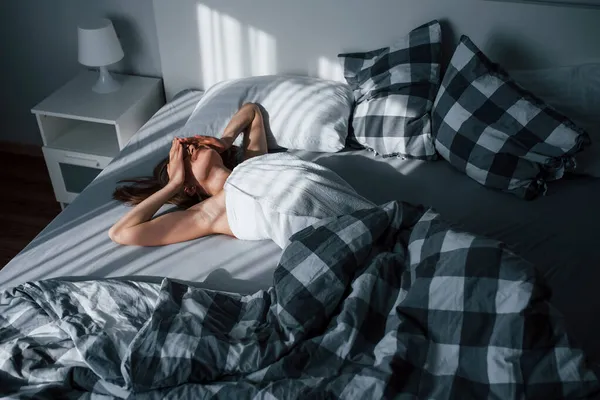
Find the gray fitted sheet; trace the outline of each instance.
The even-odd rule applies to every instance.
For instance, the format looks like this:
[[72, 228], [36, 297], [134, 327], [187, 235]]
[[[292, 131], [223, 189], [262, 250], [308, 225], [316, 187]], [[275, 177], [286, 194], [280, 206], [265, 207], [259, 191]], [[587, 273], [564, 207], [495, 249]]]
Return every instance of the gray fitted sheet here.
[[[600, 180], [588, 178], [572, 178], [552, 183], [546, 197], [527, 202], [510, 195], [486, 189], [454, 169], [444, 161], [431, 162], [379, 158], [364, 149], [339, 153], [294, 152], [305, 159], [313, 160], [337, 172], [361, 194], [378, 204], [393, 200], [402, 200], [432, 206], [448, 220], [468, 230], [504, 241], [513, 250], [533, 263], [546, 278], [553, 291], [553, 302], [566, 316], [567, 328], [576, 340], [596, 359], [600, 359], [600, 345], [594, 344], [600, 325], [595, 316], [600, 315], [600, 297], [596, 294], [600, 275], [600, 243], [596, 235], [600, 222]], [[156, 281], [165, 276], [214, 289], [244, 293], [250, 293], [269, 286], [281, 250], [271, 241], [247, 242], [221, 236], [215, 236], [163, 247], [131, 247], [115, 245], [107, 236], [108, 229], [129, 208], [111, 199], [111, 194], [119, 179], [150, 174], [154, 165], [167, 154], [171, 139], [184, 124], [200, 96], [199, 92], [187, 92], [161, 109], [136, 135], [116, 159], [97, 177], [93, 183], [0, 272], [0, 289], [28, 281], [60, 277], [72, 279], [119, 277]]]

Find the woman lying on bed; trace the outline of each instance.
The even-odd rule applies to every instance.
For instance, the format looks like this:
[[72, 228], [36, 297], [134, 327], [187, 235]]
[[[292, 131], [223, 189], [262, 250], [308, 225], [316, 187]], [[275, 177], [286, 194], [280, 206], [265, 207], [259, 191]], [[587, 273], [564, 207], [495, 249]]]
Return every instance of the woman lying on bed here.
[[[246, 240], [272, 239], [282, 248], [286, 246], [290, 236], [321, 219], [351, 213], [357, 210], [373, 207], [372, 203], [360, 196], [335, 173], [315, 163], [307, 162], [286, 153], [268, 154], [264, 124], [260, 108], [254, 104], [245, 104], [232, 118], [220, 139], [203, 136], [174, 139], [168, 157], [154, 168], [154, 177], [128, 180], [132, 185], [116, 188], [113, 198], [136, 206], [109, 229], [109, 236], [114, 242], [125, 245], [156, 246], [181, 242], [214, 234], [223, 234]], [[243, 132], [242, 163], [235, 165], [236, 148], [231, 144]], [[166, 203], [174, 204], [183, 209], [153, 218], [154, 214]]]

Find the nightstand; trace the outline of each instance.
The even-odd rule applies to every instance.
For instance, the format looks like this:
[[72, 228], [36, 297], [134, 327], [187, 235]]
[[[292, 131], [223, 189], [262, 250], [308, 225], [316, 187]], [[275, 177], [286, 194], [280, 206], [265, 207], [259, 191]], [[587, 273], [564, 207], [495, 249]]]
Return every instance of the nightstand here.
[[92, 91], [92, 87], [97, 79], [98, 71], [87, 71], [82, 73], [45, 99], [31, 110], [36, 117], [43, 142], [43, 152], [56, 197], [62, 208], [73, 201], [76, 197], [110, 162], [120, 151], [137, 131], [164, 103], [164, 97], [161, 79], [124, 75], [114, 75], [122, 85], [118, 91], [107, 94], [99, 94]]

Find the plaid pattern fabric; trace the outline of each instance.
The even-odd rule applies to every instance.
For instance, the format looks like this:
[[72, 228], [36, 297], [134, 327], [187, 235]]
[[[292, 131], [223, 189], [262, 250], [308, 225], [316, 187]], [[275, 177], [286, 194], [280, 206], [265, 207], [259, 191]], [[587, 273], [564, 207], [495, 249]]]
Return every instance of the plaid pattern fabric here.
[[433, 21], [412, 31], [404, 38], [392, 46], [363, 53], [350, 53], [338, 55], [344, 67], [345, 79], [353, 90], [356, 104], [352, 118], [353, 138], [360, 144], [384, 156], [398, 156], [421, 159], [435, 159], [436, 155], [431, 132], [430, 111], [438, 89], [440, 76], [441, 38], [441, 28], [438, 21]]
[[547, 187], [546, 182], [561, 178], [565, 172], [575, 168], [574, 154], [590, 143], [588, 134], [576, 126], [568, 119], [516, 84], [500, 66], [490, 61], [467, 36], [463, 36], [455, 51], [436, 98], [432, 113], [432, 119], [436, 150], [455, 167], [483, 185], [509, 192], [526, 199], [532, 199], [545, 192]]
[[245, 399], [266, 398], [396, 398], [401, 392], [405, 397], [447, 399], [462, 398], [541, 399], [586, 398], [600, 389], [595, 374], [587, 369], [581, 352], [570, 347], [560, 320], [547, 302], [548, 293], [539, 282], [533, 267], [506, 249], [501, 243], [452, 229], [436, 213], [394, 201], [386, 205], [323, 221], [296, 234], [280, 260], [271, 289], [245, 296], [200, 289], [165, 279], [161, 285], [110, 280], [83, 282], [46, 281], [31, 283], [0, 293], [0, 396], [47, 398], [86, 398], [90, 394], [140, 399], [187, 398]]

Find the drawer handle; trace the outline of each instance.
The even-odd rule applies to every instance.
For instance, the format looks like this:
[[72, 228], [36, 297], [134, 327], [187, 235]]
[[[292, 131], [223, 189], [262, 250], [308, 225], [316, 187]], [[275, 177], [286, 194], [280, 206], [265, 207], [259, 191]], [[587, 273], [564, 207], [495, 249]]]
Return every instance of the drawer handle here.
[[85, 157], [70, 155], [65, 155], [64, 158], [66, 159], [70, 159], [74, 161], [78, 161], [78, 162], [97, 167], [100, 167], [100, 162], [92, 159], [85, 158]]

